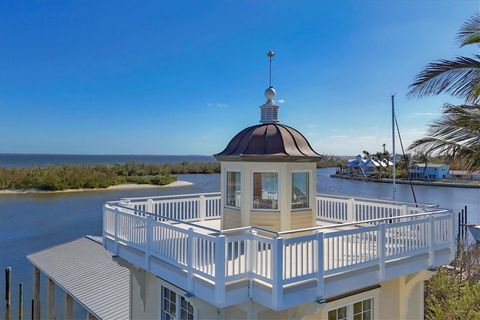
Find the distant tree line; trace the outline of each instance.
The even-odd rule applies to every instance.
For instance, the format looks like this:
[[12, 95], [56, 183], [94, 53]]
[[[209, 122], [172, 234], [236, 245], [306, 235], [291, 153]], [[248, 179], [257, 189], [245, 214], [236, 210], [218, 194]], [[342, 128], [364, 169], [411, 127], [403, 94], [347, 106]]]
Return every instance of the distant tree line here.
[[176, 181], [176, 174], [198, 173], [215, 173], [220, 172], [220, 164], [213, 162], [204, 163], [198, 162], [185, 162], [173, 164], [150, 164], [129, 162], [124, 164], [102, 165], [69, 165], [38, 167], [14, 168], [0, 168], [0, 190], [11, 189], [23, 190], [26, 189], [33, 189], [49, 191], [53, 191], [69, 189], [83, 189], [106, 188], [110, 186], [127, 183], [142, 184], [165, 185], [170, 183]]
[[317, 168], [337, 167], [342, 167], [346, 165], [346, 160], [341, 158], [341, 157], [329, 155], [322, 155], [322, 156], [321, 160], [317, 161]]

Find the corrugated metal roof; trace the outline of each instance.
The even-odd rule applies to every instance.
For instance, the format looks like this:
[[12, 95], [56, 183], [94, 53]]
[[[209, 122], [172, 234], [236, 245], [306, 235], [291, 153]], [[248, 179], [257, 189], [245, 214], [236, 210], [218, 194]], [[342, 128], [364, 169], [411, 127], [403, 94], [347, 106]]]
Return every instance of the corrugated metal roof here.
[[100, 237], [85, 237], [29, 255], [26, 258], [65, 291], [69, 293], [76, 301], [99, 319], [128, 319], [130, 314], [129, 309], [129, 270], [118, 265], [112, 258], [112, 254], [105, 250], [102, 245]]

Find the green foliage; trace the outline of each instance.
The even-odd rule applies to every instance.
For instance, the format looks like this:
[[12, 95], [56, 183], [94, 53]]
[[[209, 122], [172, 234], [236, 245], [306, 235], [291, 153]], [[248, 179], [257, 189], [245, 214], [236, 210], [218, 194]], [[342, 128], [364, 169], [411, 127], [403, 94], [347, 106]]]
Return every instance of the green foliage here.
[[475, 244], [465, 250], [461, 247], [454, 262], [450, 267], [441, 269], [427, 282], [425, 294], [425, 318], [429, 320], [453, 320], [480, 319], [480, 267], [479, 263], [480, 257], [480, 245]]
[[480, 319], [480, 283], [472, 283], [466, 280], [460, 281], [453, 276], [447, 271], [442, 269], [429, 281], [426, 292], [427, 298], [425, 302], [426, 306], [426, 311], [425, 318], [431, 320]]
[[70, 189], [84, 189], [103, 188], [124, 183], [164, 185], [177, 180], [175, 174], [194, 173], [213, 173], [220, 172], [220, 163], [193, 163], [185, 162], [177, 164], [149, 164], [129, 162], [125, 164], [83, 166], [66, 165], [60, 166], [35, 167], [21, 168], [0, 168], [0, 190], [9, 189], [35, 189], [52, 191]]

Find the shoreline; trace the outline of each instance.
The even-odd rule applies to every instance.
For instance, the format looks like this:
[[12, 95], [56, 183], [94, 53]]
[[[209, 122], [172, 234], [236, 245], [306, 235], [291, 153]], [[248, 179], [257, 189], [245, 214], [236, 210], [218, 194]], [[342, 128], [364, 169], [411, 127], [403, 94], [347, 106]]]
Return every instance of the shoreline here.
[[76, 189], [55, 190], [55, 191], [32, 189], [18, 190], [12, 189], [0, 190], [0, 195], [25, 194], [39, 194], [62, 193], [87, 192], [106, 191], [124, 190], [139, 189], [159, 188], [174, 187], [181, 187], [190, 186], [194, 184], [192, 182], [184, 181], [175, 181], [165, 185], [141, 184], [121, 184], [107, 187], [107, 188]]
[[[438, 187], [444, 187], [467, 188], [480, 188], [480, 184], [472, 184], [458, 183], [440, 182], [434, 183], [436, 182], [428, 182], [424, 181], [412, 180], [412, 184], [415, 185], [429, 186]], [[338, 179], [342, 179], [349, 180], [369, 182], [384, 183], [392, 183], [392, 179], [373, 179], [362, 177], [355, 177], [343, 175], [332, 174], [330, 177]], [[396, 179], [396, 184], [410, 184], [410, 180], [402, 180]]]

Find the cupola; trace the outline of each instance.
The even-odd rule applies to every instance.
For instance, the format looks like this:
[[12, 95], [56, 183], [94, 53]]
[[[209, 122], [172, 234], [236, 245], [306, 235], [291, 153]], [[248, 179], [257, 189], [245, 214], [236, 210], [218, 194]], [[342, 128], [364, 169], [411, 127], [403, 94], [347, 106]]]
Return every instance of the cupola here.
[[280, 231], [311, 227], [315, 225], [316, 163], [321, 157], [311, 146], [306, 138], [297, 130], [289, 126], [279, 123], [279, 107], [274, 100], [276, 92], [271, 83], [271, 62], [275, 53], [271, 51], [267, 53], [270, 61], [270, 77], [269, 86], [265, 91], [266, 102], [260, 106], [261, 114], [260, 123], [246, 128], [242, 130], [234, 136], [223, 151], [213, 156], [221, 162], [221, 182], [223, 207], [222, 220], [222, 229], [228, 229], [251, 225], [276, 231]]

